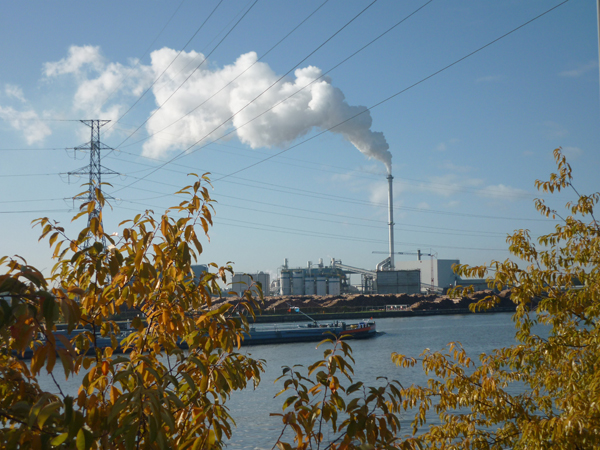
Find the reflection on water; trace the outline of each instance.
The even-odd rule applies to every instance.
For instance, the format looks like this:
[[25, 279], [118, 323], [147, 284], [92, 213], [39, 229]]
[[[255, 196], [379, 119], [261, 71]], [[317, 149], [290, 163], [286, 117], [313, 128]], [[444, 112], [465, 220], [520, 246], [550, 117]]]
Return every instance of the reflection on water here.
[[[399, 380], [404, 386], [424, 383], [420, 368], [400, 369], [391, 362], [390, 356], [393, 351], [410, 356], [418, 356], [424, 349], [439, 350], [447, 346], [449, 342], [460, 342], [473, 360], [478, 361], [478, 354], [514, 344], [515, 329], [511, 313], [449, 315], [383, 319], [377, 320], [377, 330], [386, 333], [374, 339], [351, 342], [355, 364], [355, 380], [362, 380], [368, 385], [378, 385], [377, 377], [386, 377]], [[306, 367], [322, 357], [323, 348], [316, 349], [315, 343], [301, 343], [247, 347], [243, 347], [242, 352], [267, 362], [266, 371], [263, 375], [261, 384], [257, 389], [234, 393], [228, 405], [237, 425], [228, 448], [241, 449], [271, 449], [282, 428], [281, 418], [270, 417], [268, 413], [280, 413], [283, 399], [273, 397], [283, 387], [282, 383], [274, 384], [274, 380], [281, 375], [281, 367], [300, 364]], [[76, 395], [83, 373], [61, 384], [63, 392]], [[41, 388], [57, 392], [50, 377], [42, 375], [40, 382]], [[410, 417], [406, 416], [402, 422], [405, 432], [409, 429]], [[57, 379], [63, 375], [58, 360], [55, 372]]]

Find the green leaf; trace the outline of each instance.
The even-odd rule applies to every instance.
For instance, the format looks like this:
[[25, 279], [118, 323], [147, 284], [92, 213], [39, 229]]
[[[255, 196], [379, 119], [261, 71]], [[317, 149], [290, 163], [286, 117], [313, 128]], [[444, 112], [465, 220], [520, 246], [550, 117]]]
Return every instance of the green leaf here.
[[296, 395], [288, 397], [285, 401], [284, 401], [282, 409], [284, 410], [286, 409], [293, 403], [298, 399], [298, 396]]
[[57, 401], [43, 407], [37, 417], [38, 427], [42, 428], [47, 420], [52, 414], [54, 412], [62, 406], [61, 402]]
[[351, 394], [359, 389], [363, 386], [363, 383], [361, 382], [357, 382], [348, 387], [346, 392], [348, 395]]
[[53, 438], [50, 442], [52, 446], [59, 446], [65, 442], [69, 435], [68, 431]]
[[87, 450], [86, 446], [86, 442], [85, 435], [83, 428], [80, 428], [77, 434], [76, 441], [76, 446], [77, 450]]

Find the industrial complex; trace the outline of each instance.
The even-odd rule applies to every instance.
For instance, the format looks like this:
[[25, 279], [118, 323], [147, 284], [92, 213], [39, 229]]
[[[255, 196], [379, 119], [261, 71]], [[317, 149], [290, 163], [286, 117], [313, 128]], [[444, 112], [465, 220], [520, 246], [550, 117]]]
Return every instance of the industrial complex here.
[[[309, 261], [305, 267], [290, 267], [287, 257], [278, 271], [276, 279], [271, 280], [269, 274], [262, 272], [251, 274], [233, 274], [232, 291], [239, 293], [251, 286], [257, 294], [256, 285], [260, 286], [264, 295], [299, 296], [299, 295], [314, 296], [340, 295], [353, 293], [372, 294], [400, 294], [443, 293], [449, 288], [462, 282], [453, 271], [453, 266], [461, 262], [457, 259], [438, 259], [435, 253], [422, 253], [419, 249], [416, 253], [394, 252], [393, 191], [393, 176], [387, 175], [388, 184], [388, 207], [389, 255], [373, 269], [355, 267], [343, 264], [341, 260], [332, 258], [327, 266], [321, 257], [316, 265]], [[410, 261], [395, 261], [395, 254], [415, 255], [417, 259]], [[476, 289], [485, 285], [482, 280], [469, 280], [469, 284], [474, 284]], [[360, 283], [351, 284], [351, 275], [360, 276]]]

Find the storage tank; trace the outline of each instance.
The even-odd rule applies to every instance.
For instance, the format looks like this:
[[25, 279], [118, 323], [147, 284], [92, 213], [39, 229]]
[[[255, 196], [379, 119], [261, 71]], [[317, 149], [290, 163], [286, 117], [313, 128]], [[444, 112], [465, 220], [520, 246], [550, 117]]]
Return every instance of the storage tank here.
[[307, 277], [306, 279], [305, 277], [304, 291], [304, 295], [315, 295], [315, 278], [313, 277]]
[[291, 277], [290, 272], [281, 272], [281, 277], [280, 294], [286, 296], [287, 296], [291, 295]]
[[294, 270], [292, 273], [292, 295], [304, 295], [304, 270]]
[[329, 295], [340, 295], [341, 291], [340, 279], [336, 277], [332, 278], [329, 278], [328, 281]]
[[271, 283], [270, 278], [270, 274], [262, 272], [260, 272], [254, 276], [254, 280], [255, 282], [260, 284], [264, 297], [270, 295], [270, 287]]
[[326, 277], [320, 276], [316, 278], [316, 295], [320, 296], [324, 296], [327, 295], [327, 281]]

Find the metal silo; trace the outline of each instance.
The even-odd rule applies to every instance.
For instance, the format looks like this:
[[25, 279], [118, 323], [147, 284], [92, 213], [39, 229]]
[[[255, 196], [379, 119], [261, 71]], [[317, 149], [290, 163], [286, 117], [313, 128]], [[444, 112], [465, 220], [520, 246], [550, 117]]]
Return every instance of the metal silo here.
[[304, 287], [305, 285], [304, 291], [304, 295], [315, 295], [315, 278], [313, 277], [306, 277], [305, 280]]
[[280, 291], [281, 295], [287, 296], [291, 295], [291, 276], [289, 271], [285, 271], [281, 273], [281, 282]]
[[329, 295], [340, 295], [341, 291], [341, 288], [340, 279], [336, 277], [332, 278], [329, 278], [328, 281]]
[[322, 276], [318, 276], [316, 279], [316, 294], [319, 296], [323, 296], [327, 295], [327, 287], [326, 283], [327, 281], [326, 277]]
[[292, 295], [304, 295], [304, 270], [300, 269], [301, 270], [293, 270], [292, 275]]

